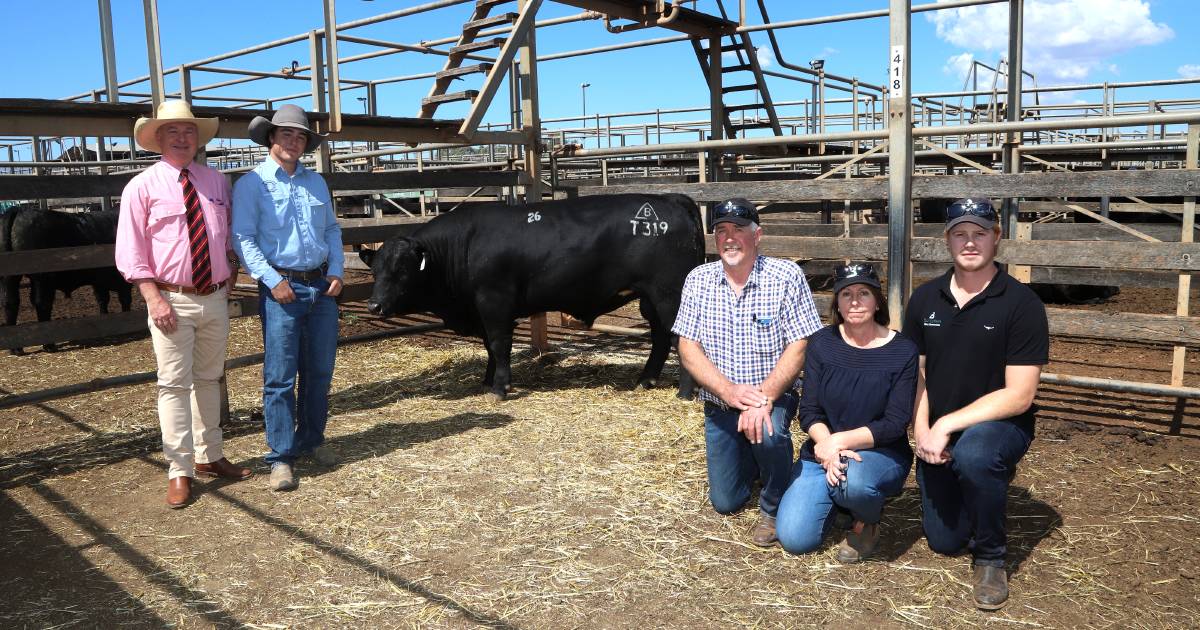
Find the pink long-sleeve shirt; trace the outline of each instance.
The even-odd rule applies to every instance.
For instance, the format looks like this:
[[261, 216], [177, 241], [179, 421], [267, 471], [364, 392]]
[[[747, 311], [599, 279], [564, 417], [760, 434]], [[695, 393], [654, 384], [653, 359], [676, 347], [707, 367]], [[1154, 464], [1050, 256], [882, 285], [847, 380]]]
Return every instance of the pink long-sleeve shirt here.
[[[122, 193], [115, 249], [115, 263], [121, 274], [130, 282], [142, 279], [153, 279], [167, 283], [189, 286], [193, 285], [185, 203], [179, 169], [164, 160], [160, 160], [135, 177], [127, 184]], [[231, 246], [229, 230], [232, 200], [231, 186], [224, 175], [208, 166], [193, 162], [188, 167], [190, 179], [197, 191], [207, 227], [213, 283], [218, 283], [231, 277], [231, 267], [228, 257]]]

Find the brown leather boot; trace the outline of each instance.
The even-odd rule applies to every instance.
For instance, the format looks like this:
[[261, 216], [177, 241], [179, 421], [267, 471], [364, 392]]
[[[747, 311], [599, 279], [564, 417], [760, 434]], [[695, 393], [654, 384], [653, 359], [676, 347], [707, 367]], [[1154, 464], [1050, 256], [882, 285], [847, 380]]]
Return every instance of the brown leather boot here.
[[190, 498], [192, 477], [180, 476], [169, 480], [166, 501], [169, 508], [178, 509], [186, 506]]
[[848, 531], [846, 537], [841, 544], [836, 555], [838, 561], [847, 564], [856, 563], [873, 554], [877, 545], [880, 536], [878, 523], [868, 524], [856, 521], [852, 530]]
[[239, 467], [234, 465], [225, 458], [222, 458], [215, 462], [195, 464], [195, 471], [198, 475], [210, 477], [217, 477], [238, 480], [243, 480], [248, 478], [252, 475], [252, 471], [248, 468]]
[[998, 610], [1004, 606], [1009, 596], [1006, 571], [1004, 567], [997, 567], [975, 564], [973, 579], [973, 594], [978, 609], [991, 611]]
[[752, 543], [760, 547], [771, 547], [777, 544], [778, 539], [776, 535], [775, 518], [760, 514], [759, 520], [754, 527], [751, 532]]

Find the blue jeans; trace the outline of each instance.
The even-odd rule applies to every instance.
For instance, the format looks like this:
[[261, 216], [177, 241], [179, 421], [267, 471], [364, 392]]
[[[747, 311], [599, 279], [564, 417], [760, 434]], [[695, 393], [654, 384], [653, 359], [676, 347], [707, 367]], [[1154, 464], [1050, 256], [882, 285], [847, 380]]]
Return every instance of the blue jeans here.
[[759, 503], [760, 512], [774, 518], [778, 509], [779, 501], [787, 487], [793, 454], [790, 424], [798, 406], [798, 398], [794, 392], [787, 392], [774, 401], [771, 417], [773, 435], [763, 434], [761, 444], [752, 444], [737, 428], [740, 412], [735, 409], [725, 410], [712, 403], [705, 403], [705, 433], [710, 501], [717, 512], [728, 515], [744, 506], [751, 496], [751, 486], [756, 478], [762, 481]]
[[263, 409], [267, 444], [270, 450], [265, 459], [270, 464], [291, 463], [299, 456], [310, 452], [323, 443], [328, 411], [328, 398], [336, 356], [338, 329], [338, 308], [335, 298], [323, 294], [330, 285], [324, 278], [309, 282], [289, 281], [296, 300], [282, 305], [274, 299], [269, 288], [259, 282], [259, 304], [265, 355], [263, 366]]
[[832, 525], [835, 505], [850, 512], [854, 519], [869, 524], [878, 523], [885, 499], [900, 493], [912, 464], [912, 454], [904, 449], [883, 448], [857, 450], [862, 462], [850, 459], [847, 464], [845, 485], [830, 486], [825, 476], [825, 470], [815, 461], [804, 459], [797, 461], [792, 474], [792, 481], [781, 501], [776, 526], [776, 532], [781, 546], [792, 554], [809, 553], [818, 547], [826, 530]]
[[945, 465], [931, 465], [919, 460], [916, 474], [921, 493], [924, 531], [930, 547], [934, 552], [952, 555], [969, 548], [976, 564], [1004, 567], [1006, 555], [1006, 519], [1007, 491], [1017, 465], [1027, 450], [1033, 438], [1032, 430], [1005, 420], [980, 423], [952, 436], [950, 446], [953, 458]]

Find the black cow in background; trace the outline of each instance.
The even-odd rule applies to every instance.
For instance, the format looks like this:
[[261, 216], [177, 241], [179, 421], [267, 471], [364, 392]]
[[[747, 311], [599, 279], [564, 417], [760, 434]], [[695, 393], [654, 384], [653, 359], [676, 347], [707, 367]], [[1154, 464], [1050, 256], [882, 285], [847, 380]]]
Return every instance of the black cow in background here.
[[[546, 311], [562, 311], [590, 325], [599, 316], [640, 298], [640, 311], [651, 327], [652, 350], [636, 385], [646, 387], [655, 385], [674, 340], [670, 331], [680, 303], [682, 286], [689, 271], [704, 260], [704, 238], [698, 206], [687, 196], [627, 194], [594, 196], [516, 206], [490, 204], [456, 210], [433, 219], [409, 236], [390, 238], [377, 253], [366, 249], [359, 254], [375, 273], [375, 286], [367, 309], [382, 316], [430, 311], [458, 333], [482, 337], [489, 356], [484, 382], [500, 400], [506, 396], [511, 382], [510, 357], [515, 319]], [[681, 367], [680, 396], [690, 396], [694, 384]]]
[[1045, 304], [1101, 304], [1120, 293], [1120, 288], [1116, 286], [1097, 285], [1099, 286], [1053, 283], [1030, 283], [1029, 286]]
[[[10, 209], [0, 216], [0, 252], [9, 252], [115, 243], [118, 211], [107, 211], [68, 213], [23, 206]], [[114, 266], [99, 268], [28, 274], [30, 281], [30, 299], [36, 311], [39, 322], [50, 321], [56, 291], [61, 291], [68, 297], [81, 286], [91, 285], [101, 313], [108, 313], [110, 291], [115, 291], [123, 311], [129, 311], [131, 306], [131, 285], [119, 274]], [[0, 276], [0, 293], [3, 299], [5, 324], [10, 326], [16, 324], [19, 308], [21, 274]], [[47, 344], [44, 348], [50, 352], [56, 349], [54, 344]], [[13, 354], [22, 354], [22, 348], [15, 348]]]

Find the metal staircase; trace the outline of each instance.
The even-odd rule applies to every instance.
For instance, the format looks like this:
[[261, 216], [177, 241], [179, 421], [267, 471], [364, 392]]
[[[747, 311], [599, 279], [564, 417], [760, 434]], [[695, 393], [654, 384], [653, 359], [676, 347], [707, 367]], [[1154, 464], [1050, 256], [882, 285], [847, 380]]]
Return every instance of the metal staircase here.
[[477, 0], [471, 18], [464, 23], [459, 40], [449, 51], [443, 69], [435, 74], [435, 81], [429, 93], [423, 100], [417, 117], [427, 119], [432, 118], [440, 104], [465, 100], [473, 102], [479, 95], [479, 90], [447, 91], [454, 81], [468, 75], [477, 73], [487, 75], [493, 68], [494, 63], [486, 62], [466, 66], [462, 65], [474, 53], [492, 48], [499, 49], [508, 41], [503, 37], [476, 39], [483, 29], [515, 23], [519, 13], [511, 12], [488, 16], [493, 7], [508, 3], [514, 0]]
[[[746, 137], [745, 132], [754, 129], [771, 129], [774, 135], [782, 135], [778, 117], [753, 45], [748, 33], [734, 33], [721, 38], [720, 54], [733, 52], [738, 63], [727, 65], [721, 64], [721, 79], [722, 121], [727, 138]], [[707, 81], [710, 74], [709, 52], [702, 39], [694, 38], [691, 41], [701, 68]], [[754, 103], [729, 105], [725, 103], [725, 95], [740, 92], [755, 92]], [[750, 121], [734, 121], [733, 114], [752, 111], [762, 113]]]

